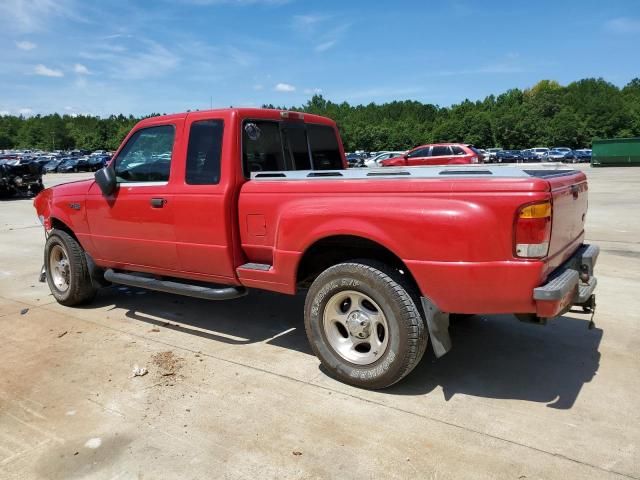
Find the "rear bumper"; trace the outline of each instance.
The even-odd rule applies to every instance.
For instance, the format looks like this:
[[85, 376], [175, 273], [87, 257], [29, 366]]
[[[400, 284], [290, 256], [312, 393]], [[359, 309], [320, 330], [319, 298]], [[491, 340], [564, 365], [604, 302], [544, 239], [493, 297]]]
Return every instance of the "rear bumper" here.
[[566, 262], [555, 270], [549, 277], [548, 281], [543, 285], [533, 289], [533, 296], [536, 306], [536, 316], [543, 318], [550, 318], [560, 315], [568, 310], [573, 305], [583, 304], [589, 300], [597, 285], [597, 280], [593, 273], [599, 253], [599, 247], [595, 245], [582, 245]]

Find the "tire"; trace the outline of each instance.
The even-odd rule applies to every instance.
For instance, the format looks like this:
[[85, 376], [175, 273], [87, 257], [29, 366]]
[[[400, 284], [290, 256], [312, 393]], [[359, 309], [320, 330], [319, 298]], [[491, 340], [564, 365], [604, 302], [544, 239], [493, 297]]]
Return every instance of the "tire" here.
[[305, 329], [312, 349], [330, 375], [345, 383], [366, 389], [381, 389], [393, 385], [412, 371], [424, 354], [428, 341], [428, 335], [425, 323], [419, 310], [417, 293], [405, 276], [383, 263], [366, 260], [355, 260], [332, 266], [319, 275], [309, 289], [305, 303]]
[[44, 256], [46, 275], [46, 279], [52, 294], [58, 303], [67, 306], [73, 306], [88, 303], [95, 297], [97, 290], [93, 285], [83, 249], [77, 241], [65, 231], [54, 229], [50, 234], [46, 242]]

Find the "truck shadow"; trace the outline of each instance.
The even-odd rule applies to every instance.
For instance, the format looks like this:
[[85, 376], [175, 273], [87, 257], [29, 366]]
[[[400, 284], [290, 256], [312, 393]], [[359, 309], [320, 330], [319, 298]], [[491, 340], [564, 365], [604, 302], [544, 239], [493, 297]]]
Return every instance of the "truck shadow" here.
[[[459, 394], [490, 398], [511, 399], [546, 403], [549, 408], [568, 409], [572, 407], [584, 383], [590, 382], [598, 370], [600, 354], [598, 349], [604, 332], [598, 328], [587, 330], [588, 317], [570, 313], [565, 316], [549, 322], [547, 326], [523, 324], [510, 315], [475, 316], [453, 322], [450, 329], [454, 349], [438, 360], [434, 357], [430, 347], [419, 365], [400, 383], [382, 392], [391, 395], [426, 395], [441, 387], [446, 401]], [[90, 308], [110, 306], [126, 310], [126, 317], [139, 322], [224, 343], [238, 345], [262, 342], [313, 356], [304, 331], [303, 318], [304, 295], [288, 296], [253, 290], [248, 296], [233, 301], [213, 302], [164, 294], [133, 288], [114, 286], [103, 290]]]
[[292, 297], [259, 290], [252, 291], [245, 297], [229, 301], [216, 302], [149, 291], [142, 289], [120, 286], [112, 286], [101, 290], [95, 301], [85, 308], [113, 307], [110, 309], [124, 309], [126, 317], [135, 321], [147, 323], [152, 327], [168, 329], [227, 344], [238, 345], [264, 342], [311, 355], [313, 353], [307, 341], [301, 314], [304, 306], [304, 294]]
[[410, 375], [387, 392], [398, 395], [421, 395], [441, 387], [446, 401], [456, 394], [472, 395], [480, 397], [521, 400], [546, 403], [548, 408], [567, 409], [572, 407], [584, 383], [590, 382], [598, 370], [600, 355], [598, 349], [603, 333], [602, 329], [596, 328], [588, 331], [588, 317], [569, 314], [551, 321], [545, 326], [522, 324], [509, 315], [475, 316], [452, 323], [450, 330], [453, 346], [452, 350], [440, 359], [436, 359], [429, 349], [422, 361]]

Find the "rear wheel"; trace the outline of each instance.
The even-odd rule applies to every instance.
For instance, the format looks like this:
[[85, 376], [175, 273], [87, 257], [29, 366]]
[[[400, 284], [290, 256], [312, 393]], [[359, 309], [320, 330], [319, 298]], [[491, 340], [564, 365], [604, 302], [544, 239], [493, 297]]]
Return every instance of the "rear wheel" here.
[[313, 350], [330, 375], [346, 383], [360, 387], [378, 389], [392, 385], [404, 377], [418, 364], [426, 348], [428, 336], [423, 319], [418, 308], [411, 284], [398, 271], [380, 263], [363, 260], [335, 265], [324, 271], [311, 285], [305, 303], [305, 328]]
[[54, 229], [49, 236], [45, 245], [45, 265], [47, 282], [54, 297], [60, 304], [70, 306], [87, 303], [95, 297], [97, 289], [93, 286], [83, 249], [75, 239], [65, 231]]

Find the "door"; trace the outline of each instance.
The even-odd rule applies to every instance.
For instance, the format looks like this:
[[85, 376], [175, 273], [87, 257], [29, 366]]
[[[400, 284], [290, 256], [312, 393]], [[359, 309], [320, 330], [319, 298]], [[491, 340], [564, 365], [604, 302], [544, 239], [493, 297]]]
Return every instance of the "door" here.
[[431, 156], [428, 163], [430, 165], [445, 165], [450, 163], [452, 159], [452, 155], [451, 148], [445, 145], [437, 145], [432, 147]]
[[157, 125], [139, 129], [131, 135], [125, 145], [118, 154], [113, 163], [118, 184], [114, 193], [108, 197], [103, 196], [97, 184], [92, 186], [87, 197], [87, 219], [92, 240], [99, 259], [110, 265], [123, 268], [138, 267], [144, 270], [174, 270], [178, 268], [175, 240], [173, 195], [169, 184], [176, 131], [182, 127], [182, 120], [171, 124]]
[[[176, 214], [174, 220], [177, 252], [181, 272], [185, 276], [195, 276], [206, 275], [209, 279], [223, 283], [235, 283], [234, 253], [233, 248], [234, 242], [233, 231], [237, 221], [237, 215], [232, 176], [231, 162], [238, 162], [235, 168], [239, 168], [239, 160], [232, 150], [234, 146], [232, 129], [225, 126], [223, 119], [207, 118], [201, 114], [192, 114], [187, 117], [185, 125], [185, 138], [188, 134], [186, 145], [182, 145], [185, 162], [176, 167], [176, 194], [173, 200]], [[227, 165], [227, 181], [221, 182], [223, 165]]]
[[414, 150], [410, 152], [407, 156], [407, 165], [409, 166], [428, 165], [431, 155], [431, 147], [422, 147]]

